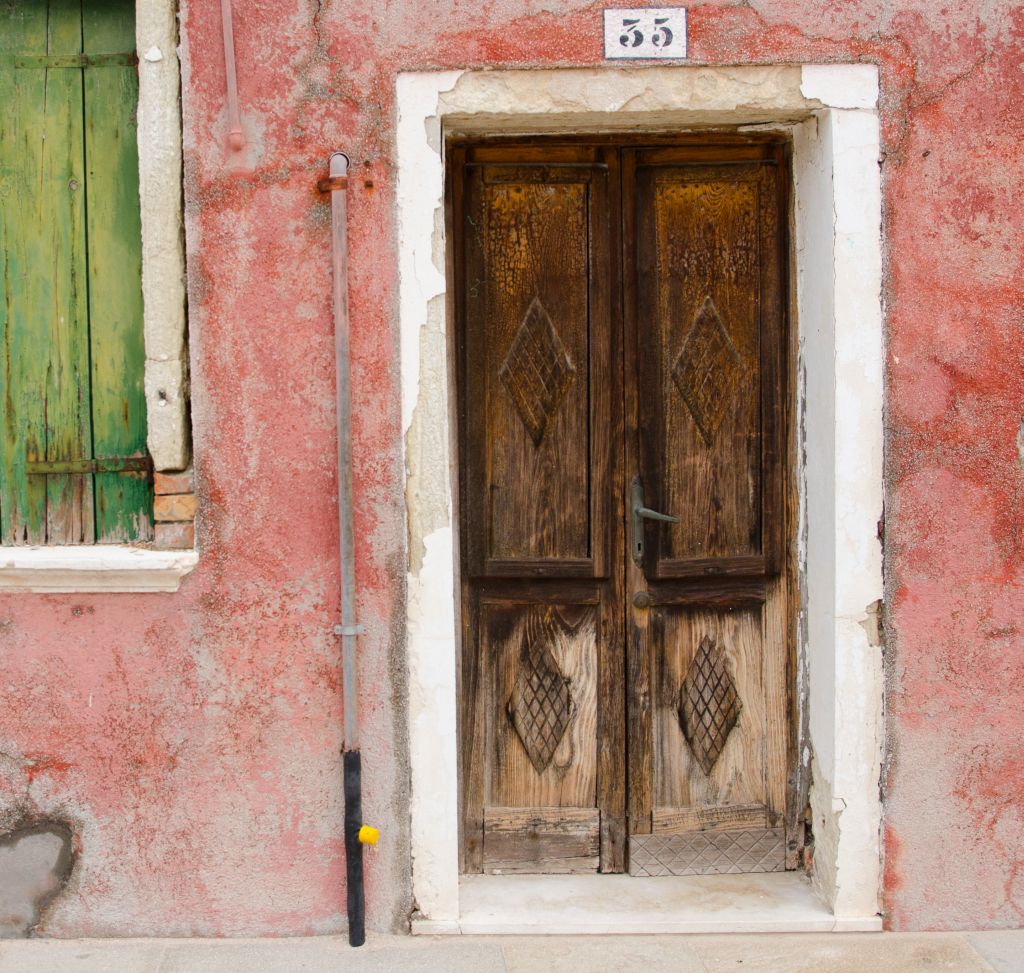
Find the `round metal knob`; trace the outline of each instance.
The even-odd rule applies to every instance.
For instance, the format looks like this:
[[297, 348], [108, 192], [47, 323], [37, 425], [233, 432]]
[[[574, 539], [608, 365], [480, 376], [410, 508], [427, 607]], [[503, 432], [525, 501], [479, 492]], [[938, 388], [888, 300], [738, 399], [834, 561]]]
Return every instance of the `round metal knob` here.
[[635, 593], [632, 599], [632, 603], [635, 608], [642, 609], [647, 609], [651, 607], [652, 603], [652, 599], [650, 595], [647, 591], [640, 591]]

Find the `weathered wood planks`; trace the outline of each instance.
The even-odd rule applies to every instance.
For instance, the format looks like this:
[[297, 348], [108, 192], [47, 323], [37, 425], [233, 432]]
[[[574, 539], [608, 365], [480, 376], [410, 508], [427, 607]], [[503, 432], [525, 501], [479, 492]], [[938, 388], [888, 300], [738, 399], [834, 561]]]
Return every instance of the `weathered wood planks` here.
[[0, 126], [0, 393], [0, 543], [68, 544], [146, 540], [151, 536], [151, 486], [145, 473], [27, 472], [27, 462], [78, 464], [96, 457], [145, 456], [146, 433], [137, 148], [135, 134], [134, 5], [128, 0], [91, 4], [76, 0], [50, 0], [50, 4], [9, 5], [0, 16], [0, 100], [5, 106]]

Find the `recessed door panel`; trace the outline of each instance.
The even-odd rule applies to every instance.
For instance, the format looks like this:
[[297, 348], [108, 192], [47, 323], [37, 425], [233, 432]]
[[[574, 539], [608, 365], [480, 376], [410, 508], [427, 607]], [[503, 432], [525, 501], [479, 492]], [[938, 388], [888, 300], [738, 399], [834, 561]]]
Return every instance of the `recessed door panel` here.
[[643, 169], [640, 173], [640, 264], [647, 286], [642, 287], [646, 316], [656, 327], [657, 356], [643, 360], [659, 367], [648, 371], [662, 395], [642, 398], [660, 435], [649, 447], [663, 457], [660, 499], [666, 509], [683, 511], [679, 524], [666, 530], [660, 554], [663, 561], [730, 556], [755, 556], [761, 553], [760, 443], [760, 323], [758, 317], [759, 238], [759, 188], [756, 169]]
[[636, 303], [642, 346], [638, 359], [639, 438], [646, 500], [658, 509], [678, 511], [677, 525], [648, 525], [648, 572], [655, 577], [762, 573], [773, 569], [778, 538], [776, 477], [781, 350], [776, 339], [780, 303], [777, 168], [763, 161], [714, 166], [666, 164], [663, 152], [661, 164], [645, 164], [641, 156], [636, 167]]
[[467, 208], [464, 215], [466, 278], [463, 294], [467, 331], [468, 434], [475, 447], [465, 455], [471, 487], [467, 498], [471, 535], [467, 538], [471, 569], [476, 574], [536, 577], [550, 575], [593, 576], [603, 568], [603, 500], [591, 487], [602, 436], [607, 434], [607, 411], [593, 392], [594, 371], [607, 368], [607, 340], [591, 330], [608, 298], [596, 293], [599, 265], [608, 259], [595, 222], [607, 220], [603, 172], [587, 165], [477, 165], [467, 171]]
[[596, 737], [599, 616], [597, 605], [533, 604], [522, 605], [484, 604], [482, 608], [483, 655], [487, 661], [492, 692], [488, 705], [492, 715], [487, 743], [489, 752], [486, 800], [487, 806], [516, 807], [594, 807], [596, 802]]

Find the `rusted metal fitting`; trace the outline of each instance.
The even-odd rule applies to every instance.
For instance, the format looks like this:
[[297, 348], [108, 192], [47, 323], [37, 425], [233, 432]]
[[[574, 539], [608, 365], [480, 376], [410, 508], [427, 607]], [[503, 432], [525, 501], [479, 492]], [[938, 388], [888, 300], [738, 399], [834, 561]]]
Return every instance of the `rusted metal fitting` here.
[[348, 178], [344, 176], [330, 176], [319, 180], [317, 184], [318, 191], [324, 193], [339, 189], [346, 189], [348, 185]]

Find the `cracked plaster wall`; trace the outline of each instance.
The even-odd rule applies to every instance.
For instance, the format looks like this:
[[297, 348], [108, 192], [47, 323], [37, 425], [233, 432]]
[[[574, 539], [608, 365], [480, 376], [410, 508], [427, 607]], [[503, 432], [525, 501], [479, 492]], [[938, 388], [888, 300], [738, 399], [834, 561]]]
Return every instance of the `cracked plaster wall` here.
[[[224, 69], [218, 5], [182, 3], [181, 52], [191, 380], [202, 564], [175, 595], [13, 595], [0, 602], [0, 751], [0, 808], [22, 806], [74, 822], [81, 845], [73, 891], [55, 902], [46, 929], [54, 935], [290, 934], [339, 931], [344, 913], [340, 788], [338, 650], [328, 630], [338, 607], [335, 546], [333, 389], [326, 205], [314, 188], [330, 150], [341, 147], [354, 158], [350, 201], [358, 562], [361, 595], [366, 808], [385, 836], [368, 861], [370, 920], [379, 929], [401, 922], [410, 906], [404, 597], [407, 561], [400, 378], [420, 355], [398, 341], [395, 78], [402, 71], [600, 66], [600, 6], [568, 0], [382, 4], [358, 9], [329, 0], [286, 3], [233, 0], [247, 172], [232, 171], [225, 148]], [[953, 5], [934, 0], [856, 0], [828, 5], [801, 0], [742, 0], [690, 8], [690, 61], [718, 65], [864, 61], [879, 65], [885, 256], [887, 422], [886, 517], [886, 917], [893, 928], [1015, 926], [1023, 916], [1024, 768], [1019, 745], [1024, 649], [1019, 517], [1022, 473], [1015, 440], [1024, 410], [1024, 361], [1019, 107], [1023, 97], [1024, 11], [1012, 0]], [[453, 543], [439, 494], [411, 562], [426, 565]], [[860, 634], [866, 599], [849, 619]]]

